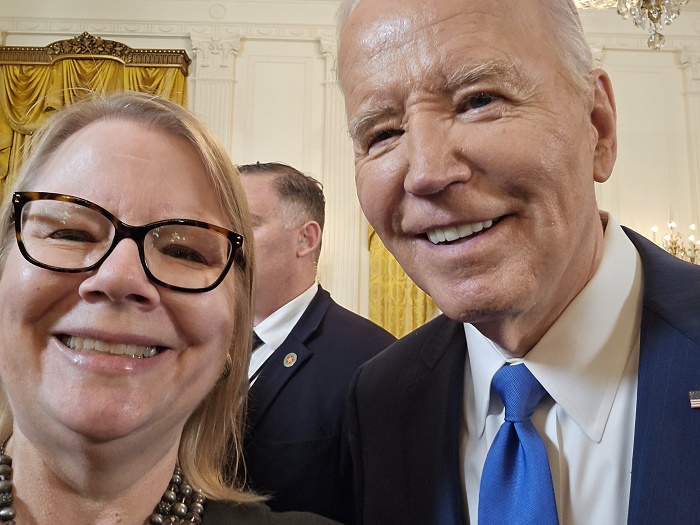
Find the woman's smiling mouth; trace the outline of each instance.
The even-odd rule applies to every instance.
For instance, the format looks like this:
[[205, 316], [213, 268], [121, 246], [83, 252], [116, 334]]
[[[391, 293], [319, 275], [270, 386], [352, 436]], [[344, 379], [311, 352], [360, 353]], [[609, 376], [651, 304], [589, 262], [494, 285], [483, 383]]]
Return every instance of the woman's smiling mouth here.
[[102, 353], [127, 356], [133, 358], [140, 359], [153, 357], [162, 351], [162, 347], [131, 344], [119, 344], [109, 343], [99, 340], [63, 334], [58, 337], [63, 344], [70, 348], [78, 351], [82, 353]]

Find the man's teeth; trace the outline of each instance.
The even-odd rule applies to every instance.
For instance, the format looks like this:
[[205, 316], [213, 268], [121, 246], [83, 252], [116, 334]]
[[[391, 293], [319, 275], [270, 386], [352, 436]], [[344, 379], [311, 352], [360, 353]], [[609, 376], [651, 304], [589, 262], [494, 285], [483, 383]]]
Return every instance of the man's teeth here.
[[127, 344], [113, 344], [98, 340], [74, 336], [65, 335], [60, 338], [64, 344], [70, 348], [81, 351], [88, 351], [129, 356], [133, 358], [147, 358], [155, 356], [158, 352], [158, 346], [150, 346]]
[[454, 227], [438, 228], [427, 233], [429, 240], [434, 244], [438, 244], [444, 242], [449, 242], [464, 238], [489, 228], [495, 223], [491, 220], [481, 222], [477, 222], [472, 224], [467, 224]]

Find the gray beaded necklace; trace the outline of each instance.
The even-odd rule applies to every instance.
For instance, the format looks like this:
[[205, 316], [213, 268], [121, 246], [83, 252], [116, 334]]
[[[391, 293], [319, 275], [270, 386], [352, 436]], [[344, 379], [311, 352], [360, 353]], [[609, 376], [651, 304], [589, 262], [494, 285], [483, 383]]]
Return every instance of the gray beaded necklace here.
[[[205, 497], [198, 491], [192, 488], [180, 467], [176, 466], [169, 485], [149, 519], [149, 525], [177, 525], [200, 524], [204, 513]], [[16, 525], [16, 511], [13, 506], [12, 458], [5, 453], [5, 444], [1, 444], [0, 449], [0, 525]]]

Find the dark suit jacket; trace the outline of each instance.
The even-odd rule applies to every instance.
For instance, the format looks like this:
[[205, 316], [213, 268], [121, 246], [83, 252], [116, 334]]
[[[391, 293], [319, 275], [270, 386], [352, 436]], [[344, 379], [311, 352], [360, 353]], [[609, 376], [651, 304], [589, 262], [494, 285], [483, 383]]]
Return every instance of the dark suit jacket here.
[[[350, 473], [347, 469], [347, 454], [341, 454], [342, 428], [349, 385], [358, 367], [397, 339], [370, 321], [340, 306], [332, 300], [328, 292], [321, 287], [286, 340], [269, 358], [249, 394], [248, 434], [245, 447], [246, 463], [252, 488], [275, 496], [267, 503], [275, 511], [298, 510], [311, 511], [341, 521], [349, 521], [351, 513]], [[296, 363], [286, 368], [283, 362], [290, 353], [296, 354]]]
[[314, 514], [293, 512], [285, 513], [272, 513], [268, 507], [263, 505], [253, 504], [234, 505], [217, 501], [206, 501], [205, 510], [202, 521], [202, 525], [333, 525], [338, 523]]
[[[360, 369], [351, 388], [349, 438], [355, 472], [354, 484], [359, 521], [365, 525], [409, 524], [424, 525], [453, 525], [465, 523], [460, 473], [459, 444], [466, 342], [462, 324], [442, 316], [403, 338]], [[689, 391], [700, 390], [700, 267], [682, 262], [633, 232], [625, 230], [641, 255], [644, 279], [644, 290], [632, 478], [628, 525], [683, 525], [700, 523], [700, 409], [690, 409]]]

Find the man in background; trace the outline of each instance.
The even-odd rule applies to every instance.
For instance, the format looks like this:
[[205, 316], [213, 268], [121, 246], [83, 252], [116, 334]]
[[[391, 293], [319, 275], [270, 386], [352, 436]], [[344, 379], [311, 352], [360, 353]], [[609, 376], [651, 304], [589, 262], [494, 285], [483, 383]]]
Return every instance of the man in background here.
[[255, 288], [254, 347], [250, 365], [249, 428], [245, 449], [247, 472], [253, 489], [272, 496], [268, 506], [278, 511], [307, 510], [347, 523], [350, 513], [349, 479], [341, 450], [342, 427], [349, 384], [357, 368], [395, 340], [392, 335], [368, 320], [338, 305], [316, 281], [325, 214], [325, 200], [321, 184], [290, 166], [279, 163], [239, 165], [242, 182], [249, 202], [254, 232], [256, 265]]
[[608, 180], [616, 158], [616, 112], [611, 82], [606, 72], [595, 67], [572, 0], [344, 0], [340, 8], [338, 69], [354, 149], [357, 192], [366, 217], [411, 279], [431, 296], [445, 314], [408, 335], [361, 368], [351, 391], [350, 436], [359, 520], [364, 524], [501, 525], [696, 524], [700, 515], [700, 449], [694, 444], [700, 433], [700, 409], [691, 401], [700, 389], [700, 267], [680, 261], [637, 234], [619, 226], [613, 216], [597, 208], [594, 184]]

